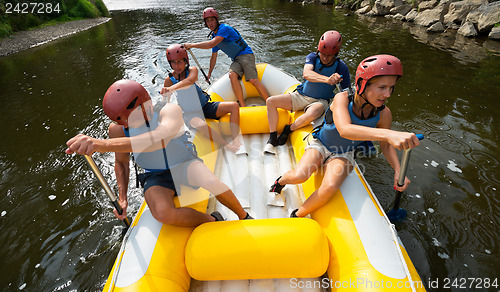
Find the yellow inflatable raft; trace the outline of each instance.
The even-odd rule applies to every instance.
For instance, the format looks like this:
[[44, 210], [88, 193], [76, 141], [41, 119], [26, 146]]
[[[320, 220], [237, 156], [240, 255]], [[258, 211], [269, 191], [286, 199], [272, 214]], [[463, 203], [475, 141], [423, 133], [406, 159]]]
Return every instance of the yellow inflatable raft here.
[[[220, 149], [212, 142], [196, 134], [194, 140], [199, 154], [205, 162], [234, 192], [243, 206], [256, 220], [237, 220], [235, 215], [209, 197], [209, 193], [201, 189], [194, 191], [186, 187], [181, 190], [181, 197], [190, 198], [190, 206], [202, 212], [220, 211], [229, 221], [202, 224], [195, 229], [160, 224], [152, 216], [144, 202], [131, 227], [125, 236], [123, 244], [103, 291], [324, 291], [324, 289], [358, 291], [388, 290], [409, 291], [426, 291], [400, 240], [358, 167], [354, 169], [331, 201], [307, 218], [288, 218], [290, 211], [298, 207], [320, 184], [322, 178], [316, 174], [301, 186], [287, 185], [279, 197], [267, 192], [276, 177], [293, 167], [303, 154], [306, 143], [303, 139], [310, 131], [310, 127], [293, 132], [290, 138], [291, 145], [277, 146], [277, 155], [262, 154], [269, 132], [265, 106], [241, 108], [241, 128], [249, 155], [237, 155]], [[295, 78], [268, 64], [258, 64], [259, 77], [271, 95], [292, 92], [299, 83]], [[214, 101], [236, 100], [226, 74], [208, 89]], [[247, 82], [242, 81], [247, 104], [251, 104], [251, 99], [258, 96], [257, 91]], [[294, 120], [299, 114], [280, 111], [279, 129]], [[224, 123], [230, 119], [224, 116], [219, 122], [224, 133]], [[218, 122], [210, 121], [210, 125], [216, 126]]]

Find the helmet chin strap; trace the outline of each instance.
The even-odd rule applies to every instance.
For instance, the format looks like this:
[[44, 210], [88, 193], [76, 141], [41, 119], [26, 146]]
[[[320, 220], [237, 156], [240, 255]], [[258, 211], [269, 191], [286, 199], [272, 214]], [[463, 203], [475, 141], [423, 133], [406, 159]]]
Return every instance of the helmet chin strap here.
[[363, 112], [365, 106], [370, 105], [375, 108], [377, 108], [365, 98], [364, 95], [360, 94], [359, 96], [366, 102], [362, 104], [361, 109], [361, 119], [364, 120], [365, 120], [364, 114], [364, 110]]

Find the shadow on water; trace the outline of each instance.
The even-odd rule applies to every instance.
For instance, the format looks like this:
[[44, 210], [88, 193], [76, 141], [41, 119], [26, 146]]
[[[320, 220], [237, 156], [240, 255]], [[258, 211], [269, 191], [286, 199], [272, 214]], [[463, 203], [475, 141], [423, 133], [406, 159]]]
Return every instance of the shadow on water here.
[[[316, 48], [318, 37], [327, 29], [338, 29], [344, 38], [341, 56], [353, 74], [358, 63], [369, 55], [388, 53], [398, 56], [404, 64], [404, 75], [388, 103], [393, 115], [393, 129], [424, 133], [427, 139], [413, 152], [409, 172], [412, 183], [401, 203], [410, 214], [399, 233], [424, 283], [431, 279], [474, 277], [493, 279], [500, 267], [497, 262], [499, 230], [499, 128], [500, 57], [482, 48], [498, 45], [485, 41], [452, 39], [448, 34], [426, 35], [414, 26], [390, 20], [349, 16], [328, 6], [299, 4], [282, 1], [220, 1], [215, 4], [202, 1], [111, 1], [106, 1], [110, 8], [125, 4], [129, 10], [113, 11], [111, 21], [86, 31], [0, 59], [0, 95], [3, 105], [0, 109], [0, 121], [4, 138], [0, 144], [1, 242], [0, 257], [5, 258], [0, 280], [0, 286], [12, 291], [99, 290], [104, 284], [120, 246], [121, 223], [113, 217], [109, 203], [83, 158], [63, 154], [65, 141], [80, 132], [97, 137], [106, 137], [108, 120], [101, 109], [102, 95], [116, 79], [129, 78], [142, 83], [154, 98], [170, 68], [164, 54], [168, 44], [207, 40], [208, 31], [201, 22], [201, 11], [210, 4], [220, 11], [222, 20], [237, 28], [254, 50], [258, 62], [269, 62], [301, 79], [305, 56]], [[394, 199], [392, 170], [382, 157], [360, 159], [367, 179], [383, 205], [389, 208]], [[114, 186], [113, 154], [95, 154], [95, 158], [106, 179]], [[132, 172], [130, 185], [129, 214], [135, 215], [142, 200], [141, 191], [135, 188], [135, 178]], [[231, 60], [220, 54], [212, 76], [216, 79], [227, 72]], [[204, 68], [209, 68], [210, 50], [193, 51]], [[207, 84], [200, 78], [200, 85], [206, 89]]]

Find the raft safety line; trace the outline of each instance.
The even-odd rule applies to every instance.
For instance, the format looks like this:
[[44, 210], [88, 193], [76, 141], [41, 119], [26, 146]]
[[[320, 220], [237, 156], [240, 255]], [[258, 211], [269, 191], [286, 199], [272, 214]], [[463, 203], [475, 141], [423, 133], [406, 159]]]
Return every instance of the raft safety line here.
[[392, 236], [398, 252], [398, 255], [403, 266], [407, 277], [409, 282], [410, 282], [411, 288], [413, 292], [416, 292], [416, 290], [410, 273], [408, 267], [401, 250], [397, 237], [395, 230], [395, 226], [388, 218], [385, 212], [383, 212], [383, 209], [377, 197], [374, 193], [370, 185], [366, 183], [366, 179], [362, 176], [361, 176], [370, 190], [372, 196], [380, 209], [381, 211], [382, 209], [383, 216], [390, 227]]

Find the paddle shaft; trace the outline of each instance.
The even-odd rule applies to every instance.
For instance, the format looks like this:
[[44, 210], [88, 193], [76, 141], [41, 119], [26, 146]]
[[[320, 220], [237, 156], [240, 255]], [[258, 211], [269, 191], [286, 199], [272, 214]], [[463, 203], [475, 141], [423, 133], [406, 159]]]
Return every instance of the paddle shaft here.
[[202, 68], [197, 59], [190, 49], [187, 49], [187, 50], [190, 54], [196, 63], [198, 67], [201, 71], [209, 85], [211, 85], [211, 83], [209, 79]]
[[[103, 187], [111, 202], [114, 206], [120, 216], [123, 212], [123, 210], [119, 204], [116, 196], [108, 184], [97, 165], [92, 157], [88, 155], [84, 155], [85, 158], [98, 179]], [[127, 217], [123, 221], [126, 226], [126, 227], [130, 227], [130, 223]]]
[[[411, 149], [405, 149], [402, 156], [400, 167], [400, 171], [397, 183], [399, 187], [400, 187], [404, 186], [404, 182], [406, 175], [407, 170], [408, 168], [411, 151]], [[394, 210], [400, 209], [399, 208], [400, 200], [403, 192], [399, 191], [396, 191], [396, 196], [395, 203], [393, 209]], [[419, 140], [425, 139], [423, 138], [425, 137], [421, 134], [416, 135]]]
[[[411, 152], [411, 149], [408, 149], [404, 150], [402, 158], [400, 167], [400, 171], [398, 179], [397, 184], [400, 187], [404, 186], [404, 182], [406, 175], [407, 170], [408, 168], [409, 160]], [[399, 191], [396, 191], [396, 196], [395, 203], [393, 209], [397, 210], [399, 207], [400, 202], [401, 198], [403, 192]]]

